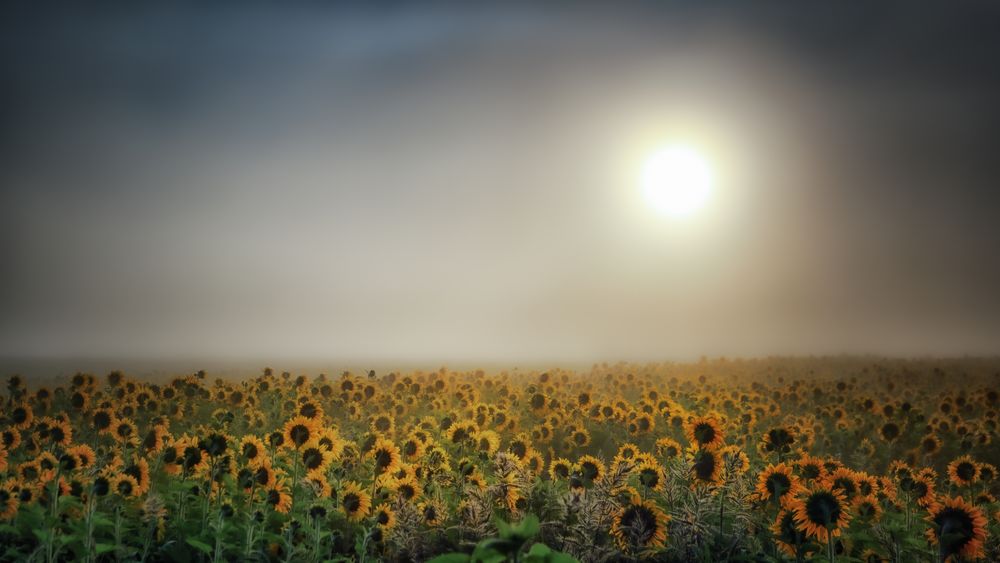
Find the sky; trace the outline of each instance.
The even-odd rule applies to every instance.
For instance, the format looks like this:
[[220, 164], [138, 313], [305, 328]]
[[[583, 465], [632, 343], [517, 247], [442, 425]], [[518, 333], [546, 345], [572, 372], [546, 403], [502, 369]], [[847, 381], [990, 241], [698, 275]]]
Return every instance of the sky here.
[[[1000, 352], [1000, 189], [1000, 63], [1000, 3], [693, 3], [499, 3], [215, 4], [5, 4], [0, 22], [0, 294], [0, 355], [12, 358], [365, 358], [403, 362], [574, 362], [805, 354], [992, 355]], [[683, 221], [659, 216], [641, 199], [637, 181], [644, 158], [667, 142], [695, 146], [711, 164], [716, 181], [708, 205]]]

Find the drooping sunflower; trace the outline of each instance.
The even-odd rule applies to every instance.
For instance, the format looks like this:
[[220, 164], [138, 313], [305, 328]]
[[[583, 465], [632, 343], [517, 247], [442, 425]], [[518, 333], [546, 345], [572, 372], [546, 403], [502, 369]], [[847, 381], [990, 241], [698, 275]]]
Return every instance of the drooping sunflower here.
[[776, 518], [770, 528], [777, 547], [783, 552], [792, 558], [803, 555], [796, 552], [802, 550], [807, 540], [807, 535], [803, 528], [798, 525], [795, 520], [795, 511], [782, 509], [778, 513]]
[[723, 434], [718, 420], [714, 417], [699, 416], [693, 417], [685, 423], [685, 434], [691, 445], [704, 450], [715, 449], [723, 444]]
[[769, 465], [759, 474], [756, 490], [760, 498], [766, 501], [770, 500], [780, 504], [783, 499], [792, 497], [797, 493], [800, 486], [798, 479], [792, 472], [791, 468], [784, 463], [780, 463], [776, 465]]
[[19, 505], [19, 500], [16, 489], [16, 482], [9, 480], [0, 484], [0, 521], [9, 520], [14, 517], [17, 513]]
[[340, 495], [341, 504], [341, 508], [348, 520], [355, 522], [359, 521], [369, 514], [371, 506], [371, 498], [358, 483], [351, 481], [347, 481], [342, 484]]
[[670, 519], [657, 505], [650, 501], [644, 501], [635, 495], [631, 501], [620, 509], [615, 516], [612, 525], [612, 534], [622, 551], [631, 554], [653, 551], [663, 548], [667, 539], [667, 525]]
[[979, 464], [969, 455], [963, 455], [949, 463], [947, 470], [950, 481], [960, 487], [971, 485], [977, 481], [979, 476], [980, 468]]
[[850, 517], [847, 502], [843, 493], [827, 484], [815, 484], [804, 490], [797, 496], [789, 500], [788, 507], [794, 511], [796, 524], [810, 537], [815, 538], [822, 543], [827, 543], [833, 537], [838, 537], [841, 533], [841, 529], [848, 524]]
[[986, 538], [988, 521], [981, 509], [967, 502], [961, 497], [956, 496], [952, 498], [943, 498], [932, 506], [926, 519], [932, 525], [927, 531], [928, 538], [933, 544], [938, 545], [939, 553], [942, 561], [960, 557], [964, 559], [977, 559], [984, 556], [983, 546]]
[[722, 483], [723, 465], [722, 459], [716, 451], [709, 449], [689, 449], [687, 456], [691, 478], [691, 487], [708, 487], [718, 485]]

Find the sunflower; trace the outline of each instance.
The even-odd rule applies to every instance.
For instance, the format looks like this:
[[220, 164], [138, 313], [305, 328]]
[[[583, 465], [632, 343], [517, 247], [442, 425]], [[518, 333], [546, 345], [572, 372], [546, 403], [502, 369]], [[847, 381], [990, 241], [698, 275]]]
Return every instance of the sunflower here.
[[112, 427], [116, 419], [114, 412], [109, 408], [100, 408], [93, 411], [89, 418], [92, 427], [101, 434], [110, 434], [113, 429]]
[[342, 484], [340, 497], [341, 501], [341, 507], [347, 519], [353, 522], [357, 522], [364, 518], [368, 514], [371, 507], [371, 498], [356, 482], [348, 481]]
[[838, 490], [842, 492], [846, 501], [850, 502], [859, 493], [858, 476], [856, 472], [846, 467], [841, 467], [831, 473], [827, 478], [827, 482], [834, 490]]
[[714, 486], [722, 483], [722, 479], [723, 461], [716, 451], [709, 449], [689, 449], [687, 456], [687, 460], [689, 464], [692, 480], [691, 487], [704, 486]]
[[140, 486], [136, 480], [132, 475], [122, 473], [114, 476], [111, 480], [111, 491], [125, 498], [130, 498], [142, 495]]
[[319, 424], [317, 420], [311, 419], [300, 415], [291, 419], [285, 423], [282, 434], [283, 440], [282, 445], [289, 448], [298, 449], [315, 437], [319, 432]]
[[668, 459], [673, 459], [683, 454], [683, 449], [679, 443], [671, 438], [667, 437], [663, 437], [658, 439], [655, 443], [655, 451], [662, 457]]
[[394, 432], [395, 426], [395, 418], [390, 414], [381, 414], [373, 417], [370, 421], [370, 428], [372, 432], [382, 434], [390, 435]]
[[573, 466], [571, 462], [564, 458], [558, 458], [551, 461], [549, 468], [549, 475], [551, 480], [558, 481], [568, 479], [573, 470]]
[[475, 433], [474, 437], [476, 442], [476, 449], [481, 453], [491, 458], [499, 449], [500, 445], [500, 437], [494, 430], [482, 430]]
[[259, 467], [264, 464], [267, 457], [266, 452], [266, 448], [262, 440], [256, 435], [248, 434], [241, 439], [239, 448], [240, 456], [246, 463], [249, 467]]
[[391, 474], [398, 470], [401, 462], [401, 458], [399, 449], [392, 441], [378, 436], [369, 454], [374, 461], [376, 473], [380, 475], [385, 474]]
[[168, 428], [166, 424], [156, 424], [146, 432], [140, 444], [141, 448], [148, 453], [156, 453], [161, 451], [164, 447], [169, 436]]
[[987, 535], [987, 519], [981, 509], [968, 503], [961, 497], [943, 498], [932, 506], [926, 519], [931, 525], [927, 532], [928, 539], [938, 547], [941, 560], [958, 557], [965, 559], [977, 559], [984, 556], [983, 545]]
[[605, 466], [600, 460], [593, 456], [586, 455], [579, 458], [575, 467], [585, 482], [592, 483], [600, 480], [606, 472]]
[[798, 447], [798, 434], [794, 426], [778, 426], [769, 429], [763, 434], [758, 446], [759, 451], [764, 455], [777, 454], [781, 456], [792, 453], [793, 449]]
[[760, 473], [756, 487], [756, 491], [762, 500], [772, 500], [779, 504], [783, 499], [793, 497], [797, 493], [800, 486], [798, 482], [798, 478], [792, 474], [791, 468], [784, 463], [780, 463], [777, 465], [769, 465]]
[[288, 514], [292, 507], [292, 498], [284, 484], [277, 480], [272, 486], [267, 488], [265, 494], [265, 503], [278, 513]]
[[0, 432], [0, 447], [2, 447], [8, 451], [16, 450], [21, 443], [21, 434], [19, 430], [11, 428], [9, 428]]
[[297, 453], [300, 457], [301, 465], [305, 468], [307, 475], [318, 476], [322, 476], [333, 462], [333, 453], [323, 447], [315, 439], [305, 443]]
[[30, 405], [26, 403], [22, 403], [14, 406], [10, 411], [9, 416], [13, 428], [19, 430], [24, 430], [30, 427], [34, 418], [34, 414]]
[[667, 527], [670, 517], [651, 501], [643, 501], [637, 496], [632, 498], [631, 502], [622, 507], [614, 517], [611, 531], [621, 549], [627, 553], [636, 553], [661, 549], [665, 544]]
[[770, 529], [776, 544], [779, 549], [790, 557], [801, 557], [801, 550], [806, 541], [807, 536], [803, 528], [795, 522], [795, 511], [782, 509], [778, 514]]
[[404, 501], [413, 501], [421, 496], [423, 492], [423, 489], [415, 477], [408, 477], [408, 478], [396, 481], [394, 488], [398, 496]]
[[883, 424], [879, 429], [879, 435], [882, 440], [889, 443], [896, 441], [902, 434], [902, 430], [897, 423], [890, 421]]
[[723, 441], [723, 435], [718, 420], [714, 417], [692, 417], [685, 425], [685, 434], [691, 444], [699, 449], [707, 450], [716, 448], [722, 445]]
[[129, 418], [115, 419], [111, 427], [111, 433], [115, 440], [122, 444], [135, 445], [137, 442], [137, 430], [135, 425]]
[[377, 525], [385, 531], [391, 530], [396, 525], [396, 516], [394, 511], [386, 504], [381, 504], [374, 509], [374, 520]]
[[941, 449], [942, 441], [935, 433], [928, 434], [921, 440], [919, 448], [921, 453], [928, 456], [936, 454]]
[[320, 421], [323, 419], [324, 413], [322, 407], [315, 401], [310, 399], [299, 404], [296, 410], [296, 414], [312, 420]]
[[424, 524], [431, 527], [435, 527], [441, 525], [447, 515], [447, 511], [442, 503], [436, 500], [428, 500], [418, 505], [418, 510]]
[[664, 491], [667, 478], [662, 467], [657, 462], [653, 461], [645, 460], [634, 468], [633, 472], [638, 478], [639, 484], [644, 488], [650, 491]]
[[952, 461], [947, 469], [950, 481], [959, 487], [971, 485], [979, 479], [980, 466], [970, 455], [964, 455]]
[[14, 517], [17, 513], [19, 505], [19, 500], [16, 488], [16, 482], [9, 480], [0, 485], [0, 520], [9, 520]]
[[882, 514], [882, 508], [877, 498], [873, 495], [857, 496], [852, 502], [851, 511], [859, 521], [871, 524], [878, 522]]
[[61, 446], [66, 446], [72, 443], [72, 429], [70, 425], [67, 421], [57, 420], [52, 420], [49, 425], [47, 437], [50, 444]]
[[406, 461], [411, 462], [418, 461], [423, 454], [425, 449], [425, 442], [423, 441], [412, 433], [403, 442], [401, 449], [400, 447], [401, 454]]
[[831, 536], [836, 537], [840, 535], [842, 529], [849, 521], [848, 505], [843, 492], [827, 484], [815, 484], [789, 501], [788, 508], [794, 511], [796, 523], [806, 532], [807, 536], [812, 537], [823, 543], [827, 543]]
[[794, 462], [794, 465], [798, 474], [804, 481], [809, 482], [820, 480], [825, 478], [826, 472], [823, 462], [820, 458], [803, 454], [801, 458]]

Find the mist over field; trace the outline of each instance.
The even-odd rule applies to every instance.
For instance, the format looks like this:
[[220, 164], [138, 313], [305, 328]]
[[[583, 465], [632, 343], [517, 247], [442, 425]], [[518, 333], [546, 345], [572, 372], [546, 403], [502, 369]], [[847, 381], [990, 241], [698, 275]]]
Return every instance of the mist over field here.
[[[989, 3], [814, 7], [637, 3], [627, 10], [585, 5], [572, 9], [516, 3], [485, 7], [380, 3], [305, 7], [172, 4], [49, 11], [27, 4], [4, 7], [0, 36], [5, 82], [0, 140], [0, 349], [2, 369], [41, 359], [126, 359], [309, 364], [367, 362], [382, 365], [558, 364], [780, 354], [995, 355], [1000, 349], [1000, 269], [995, 152], [1000, 119], [996, 11]], [[656, 216], [637, 191], [642, 162], [662, 142], [695, 145], [711, 165], [715, 184], [706, 208], [680, 222]]]

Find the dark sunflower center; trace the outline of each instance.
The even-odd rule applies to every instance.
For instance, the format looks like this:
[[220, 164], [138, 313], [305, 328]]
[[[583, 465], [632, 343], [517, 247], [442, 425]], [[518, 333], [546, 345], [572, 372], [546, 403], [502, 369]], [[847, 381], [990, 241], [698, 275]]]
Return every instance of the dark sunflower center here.
[[704, 481], [708, 481], [712, 479], [716, 468], [716, 460], [714, 456], [707, 452], [700, 452], [696, 455], [693, 467], [695, 474], [697, 478]]
[[833, 527], [837, 522], [840, 517], [842, 509], [838, 500], [834, 495], [827, 492], [819, 492], [812, 495], [807, 499], [805, 507], [807, 516], [812, 523], [824, 527]]
[[645, 506], [637, 505], [639, 506], [632, 506], [625, 510], [621, 518], [621, 527], [632, 541], [632, 543], [639, 545], [645, 545], [649, 544], [656, 534], [657, 528], [657, 521], [655, 515]]
[[766, 481], [766, 487], [769, 493], [775, 496], [781, 497], [790, 487], [791, 483], [789, 477], [782, 473], [772, 473]]
[[381, 525], [386, 525], [389, 521], [389, 517], [388, 513], [382, 511], [378, 513], [377, 519], [377, 523]]
[[310, 439], [310, 429], [303, 425], [294, 425], [289, 433], [293, 442], [296, 446], [300, 446]]
[[956, 473], [961, 479], [966, 481], [974, 479], [976, 475], [977, 471], [976, 466], [967, 462], [963, 462], [958, 464], [956, 468]]
[[702, 444], [710, 443], [714, 440], [716, 433], [714, 428], [710, 424], [702, 423], [696, 426], [693, 433], [696, 441]]
[[950, 555], [959, 552], [973, 537], [974, 526], [971, 516], [963, 510], [958, 508], [945, 508], [933, 519], [939, 528], [939, 540], [940, 548], [945, 555]]
[[361, 499], [357, 494], [353, 493], [348, 493], [343, 498], [343, 505], [350, 514], [359, 510], [361, 505]]
[[653, 469], [649, 468], [644, 468], [640, 473], [639, 478], [640, 482], [644, 487], [651, 488], [655, 488], [659, 483], [659, 473]]
[[307, 469], [312, 470], [321, 466], [323, 461], [323, 455], [315, 448], [309, 448], [303, 455], [303, 463]]
[[392, 455], [390, 451], [383, 449], [379, 449], [376, 453], [375, 457], [378, 468], [382, 469], [386, 468], [390, 466], [392, 462]]
[[593, 462], [587, 461], [582, 464], [581, 468], [584, 478], [590, 480], [594, 480], [597, 476], [599, 472], [598, 467]]

